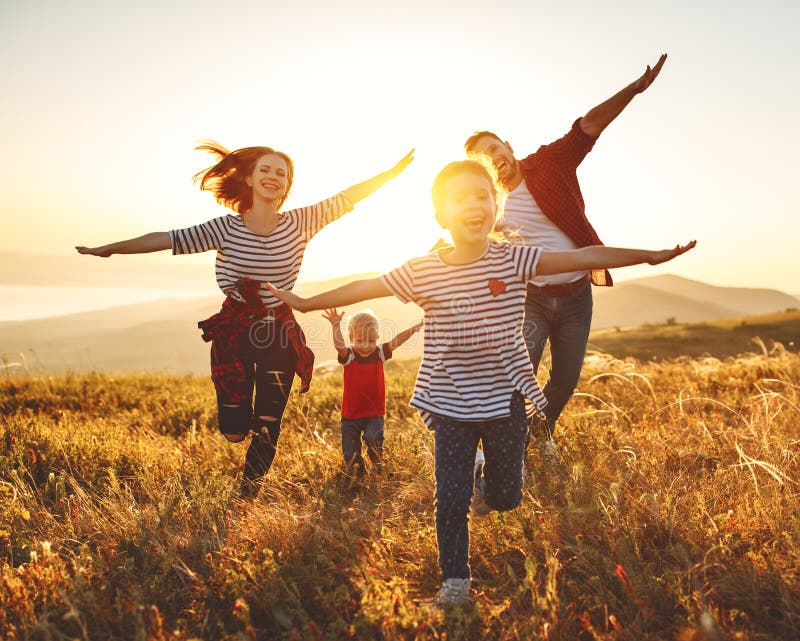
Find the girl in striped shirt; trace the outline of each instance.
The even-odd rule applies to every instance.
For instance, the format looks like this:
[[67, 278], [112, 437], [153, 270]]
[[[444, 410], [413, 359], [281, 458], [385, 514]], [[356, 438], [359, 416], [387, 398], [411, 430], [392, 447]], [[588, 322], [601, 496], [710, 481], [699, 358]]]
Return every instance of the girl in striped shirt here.
[[568, 251], [544, 251], [532, 246], [515, 245], [490, 239], [497, 211], [495, 183], [483, 164], [467, 159], [447, 165], [434, 180], [432, 194], [437, 222], [450, 232], [454, 245], [412, 260], [381, 277], [357, 281], [307, 299], [268, 285], [275, 295], [297, 310], [306, 311], [343, 306], [373, 298], [394, 295], [404, 302], [414, 301], [425, 311], [424, 351], [411, 404], [418, 408], [435, 437], [436, 525], [442, 584], [435, 601], [449, 607], [469, 600], [468, 515], [471, 499], [475, 514], [515, 508], [521, 500], [522, 468], [527, 428], [525, 398], [540, 412], [547, 402], [535, 379], [522, 334], [526, 283], [535, 275], [609, 268], [645, 263], [659, 264], [694, 248], [695, 242], [669, 250], [655, 251], [594, 246]]
[[295, 373], [301, 374], [304, 392], [308, 387], [314, 358], [289, 308], [259, 284], [270, 280], [288, 291], [294, 286], [308, 241], [323, 227], [352, 209], [353, 204], [368, 196], [402, 172], [413, 159], [413, 149], [392, 168], [316, 204], [284, 212], [279, 211], [293, 183], [294, 166], [288, 155], [268, 147], [247, 147], [230, 152], [215, 142], [197, 147], [215, 155], [219, 162], [196, 175], [202, 190], [212, 191], [218, 202], [235, 212], [189, 228], [147, 234], [136, 238], [93, 248], [77, 246], [78, 253], [106, 257], [116, 254], [137, 254], [169, 249], [176, 255], [216, 250], [216, 281], [226, 297], [221, 312], [200, 324], [206, 340], [212, 340], [212, 378], [217, 392], [219, 428], [228, 441], [239, 442], [253, 434], [245, 459], [241, 496], [252, 497], [258, 491], [258, 481], [267, 473], [274, 459], [281, 421]]

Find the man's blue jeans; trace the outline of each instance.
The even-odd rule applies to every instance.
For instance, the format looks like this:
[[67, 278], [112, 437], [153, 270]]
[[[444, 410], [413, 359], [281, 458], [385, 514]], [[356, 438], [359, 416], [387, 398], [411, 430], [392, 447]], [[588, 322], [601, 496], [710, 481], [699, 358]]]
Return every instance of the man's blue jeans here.
[[587, 283], [581, 287], [560, 297], [548, 296], [529, 288], [525, 308], [524, 335], [535, 374], [537, 372], [545, 345], [550, 340], [551, 359], [550, 376], [543, 390], [549, 403], [544, 411], [550, 436], [554, 430], [556, 422], [578, 383], [586, 351], [591, 324], [593, 305], [591, 283]]

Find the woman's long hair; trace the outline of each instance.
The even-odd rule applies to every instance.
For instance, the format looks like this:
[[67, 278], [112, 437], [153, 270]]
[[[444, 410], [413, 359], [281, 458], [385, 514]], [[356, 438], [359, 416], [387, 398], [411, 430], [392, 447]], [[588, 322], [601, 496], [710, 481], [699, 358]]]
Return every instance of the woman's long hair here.
[[204, 141], [195, 148], [201, 151], [207, 151], [219, 159], [217, 163], [210, 167], [197, 173], [193, 178], [200, 183], [200, 189], [212, 192], [219, 203], [240, 214], [247, 212], [252, 208], [252, 187], [247, 184], [247, 177], [251, 175], [259, 158], [268, 154], [274, 154], [284, 159], [287, 165], [287, 190], [277, 205], [278, 211], [285, 200], [292, 185], [294, 169], [292, 160], [287, 154], [264, 146], [247, 147], [231, 151], [215, 141]]

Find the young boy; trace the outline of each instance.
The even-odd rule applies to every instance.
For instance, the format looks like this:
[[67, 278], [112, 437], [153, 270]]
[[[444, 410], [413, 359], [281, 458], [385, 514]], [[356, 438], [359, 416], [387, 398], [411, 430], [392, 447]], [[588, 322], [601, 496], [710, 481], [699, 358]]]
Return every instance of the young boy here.
[[[450, 232], [454, 245], [412, 260], [380, 277], [353, 282], [307, 299], [266, 285], [281, 301], [302, 312], [352, 304], [373, 298], [393, 295], [405, 302], [414, 301], [424, 309], [426, 330], [424, 351], [411, 404], [419, 410], [435, 438], [436, 527], [442, 585], [434, 602], [448, 608], [469, 601], [470, 591], [468, 512], [473, 494], [492, 511], [515, 509], [522, 499], [522, 467], [527, 429], [524, 399], [529, 399], [541, 413], [548, 402], [536, 382], [522, 333], [527, 282], [537, 275], [611, 268], [647, 263], [654, 265], [671, 260], [695, 247], [695, 242], [660, 251], [595, 246], [563, 251], [543, 251], [537, 247], [515, 245], [490, 239], [497, 212], [495, 182], [485, 167], [476, 161], [468, 160], [448, 164], [435, 179], [432, 191], [436, 220]], [[483, 445], [482, 456], [477, 456], [479, 443]]]
[[378, 318], [368, 311], [357, 313], [348, 321], [349, 347], [345, 344], [340, 325], [344, 314], [329, 308], [323, 316], [332, 324], [333, 342], [338, 354], [338, 360], [344, 366], [341, 428], [343, 457], [346, 467], [360, 477], [364, 475], [364, 463], [361, 451], [361, 438], [367, 446], [367, 453], [375, 472], [381, 469], [384, 434], [385, 401], [384, 362], [391, 358], [393, 351], [407, 340], [423, 326], [421, 322], [398, 334], [388, 342], [378, 345], [379, 331]]

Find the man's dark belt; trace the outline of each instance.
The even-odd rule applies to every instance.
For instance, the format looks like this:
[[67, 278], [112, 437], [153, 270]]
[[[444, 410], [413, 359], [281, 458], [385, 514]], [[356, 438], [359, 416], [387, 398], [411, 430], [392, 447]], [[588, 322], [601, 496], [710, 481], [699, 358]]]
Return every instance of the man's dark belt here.
[[572, 292], [580, 288], [589, 281], [588, 273], [578, 279], [570, 283], [544, 286], [536, 286], [529, 282], [527, 286], [529, 293], [535, 293], [555, 297], [560, 297]]

